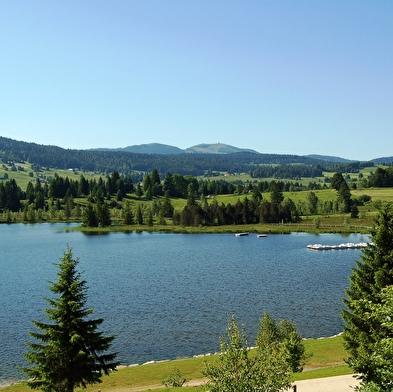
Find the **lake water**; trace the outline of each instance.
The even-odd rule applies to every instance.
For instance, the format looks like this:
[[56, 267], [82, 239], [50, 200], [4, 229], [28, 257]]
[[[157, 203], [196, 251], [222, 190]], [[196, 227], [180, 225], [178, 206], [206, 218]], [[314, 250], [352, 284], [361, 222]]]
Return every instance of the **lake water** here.
[[87, 235], [67, 230], [74, 225], [56, 224], [2, 224], [0, 228], [1, 305], [0, 320], [0, 385], [22, 378], [17, 367], [24, 364], [23, 354], [26, 350], [25, 341], [30, 339], [27, 331], [35, 330], [30, 320], [44, 320], [44, 309], [49, 304], [42, 298], [49, 296], [48, 281], [57, 281], [57, 268], [52, 264], [58, 262], [67, 246], [71, 246], [88, 283], [89, 306], [94, 307], [93, 317], [104, 317], [101, 330], [117, 336], [111, 350], [119, 353], [119, 360], [124, 364], [142, 363], [152, 360], [170, 359], [217, 351], [219, 347], [219, 336], [225, 333], [228, 314], [235, 314], [239, 322], [246, 324], [251, 343], [258, 326], [258, 321], [265, 310], [275, 318], [286, 318], [295, 322], [302, 336], [315, 338], [340, 334], [342, 326], [340, 315], [344, 293], [351, 271], [361, 254], [361, 250], [343, 250], [315, 251], [307, 249], [306, 245], [315, 243], [332, 244], [368, 241], [368, 236], [362, 235], [314, 234], [295, 233], [288, 235], [270, 235], [264, 239], [254, 236], [236, 237], [232, 234], [204, 234], [114, 233], [103, 235]]

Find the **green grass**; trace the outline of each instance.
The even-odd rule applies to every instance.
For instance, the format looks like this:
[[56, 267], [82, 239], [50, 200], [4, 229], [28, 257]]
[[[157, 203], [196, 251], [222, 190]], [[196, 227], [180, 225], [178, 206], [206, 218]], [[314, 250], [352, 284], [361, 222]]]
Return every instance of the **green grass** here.
[[[38, 172], [34, 172], [31, 167], [30, 163], [17, 163], [15, 166], [18, 168], [22, 168], [23, 170], [12, 171], [11, 166], [7, 165], [0, 165], [0, 180], [4, 180], [4, 175], [7, 174], [9, 179], [15, 179], [19, 187], [25, 192], [28, 183], [32, 181], [33, 185], [38, 177], [41, 181], [45, 178], [52, 178], [56, 175], [63, 177], [68, 177], [74, 180], [79, 180], [81, 174], [88, 180], [92, 179], [94, 178], [98, 180], [101, 175], [104, 179], [105, 175], [92, 172], [79, 172], [65, 169], [43, 168]], [[8, 169], [9, 170], [5, 170], [4, 166]]]
[[[231, 233], [239, 231], [278, 233], [287, 233], [292, 231], [348, 233], [353, 232], [367, 233], [373, 225], [378, 203], [385, 201], [393, 201], [393, 188], [366, 188], [368, 189], [351, 190], [353, 196], [358, 197], [364, 194], [371, 196], [372, 201], [363, 206], [359, 207], [359, 219], [350, 219], [348, 214], [329, 214], [313, 216], [302, 216], [302, 221], [298, 224], [290, 224], [286, 225], [276, 224], [269, 225], [261, 224], [255, 225], [196, 227], [189, 227], [173, 226], [168, 219], [166, 226], [158, 226], [155, 221], [152, 228], [145, 225], [125, 227], [117, 224], [121, 221], [119, 209], [111, 209], [111, 218], [114, 223], [114, 227], [90, 231], [117, 231], [121, 230], [136, 231], [144, 230], [201, 233]], [[103, 177], [105, 175], [91, 172], [76, 172], [68, 170], [48, 169], [43, 168], [41, 172], [33, 172], [29, 163], [16, 164], [24, 170], [12, 171], [10, 166], [6, 166], [8, 170], [4, 169], [5, 165], [0, 166], [0, 178], [4, 178], [5, 173], [11, 178], [15, 179], [22, 190], [26, 190], [29, 181], [36, 181], [37, 176], [49, 178], [57, 175], [78, 180], [81, 174], [87, 179]], [[224, 195], [212, 196], [206, 200], [210, 203], [216, 201], [220, 204], [236, 204], [238, 200], [243, 201], [245, 197], [252, 198], [247, 193], [237, 195]], [[306, 203], [310, 191], [300, 191], [298, 192], [284, 192], [284, 200], [292, 199], [296, 203]], [[330, 201], [335, 201], [337, 197], [336, 191], [329, 189], [313, 191], [321, 202]], [[135, 210], [137, 205], [141, 203], [147, 208], [153, 201], [137, 197], [132, 193], [126, 197], [131, 203], [131, 207]], [[252, 179], [246, 174], [241, 174], [234, 176], [222, 176], [225, 180], [257, 182], [260, 180]], [[187, 203], [186, 199], [172, 198], [171, 202], [176, 211], [180, 212]], [[78, 198], [73, 201], [82, 207], [87, 204], [87, 198]], [[15, 214], [12, 219], [16, 221], [22, 221], [22, 214]], [[265, 200], [270, 200], [269, 191], [262, 194]], [[320, 224], [319, 228], [315, 227], [315, 218], [319, 218]], [[57, 221], [58, 217], [50, 218], [46, 214], [45, 219]], [[311, 179], [303, 179], [299, 182], [306, 183]], [[0, 221], [6, 220], [6, 216], [0, 216]], [[321, 180], [314, 177], [313, 181], [317, 182]], [[80, 219], [71, 218], [72, 221], [80, 221]], [[367, 168], [365, 173], [369, 170], [376, 168]], [[217, 177], [210, 177], [216, 180]]]
[[[156, 387], [160, 387], [159, 391], [174, 391], [178, 390], [187, 391], [195, 390], [195, 387], [172, 388], [166, 388], [162, 385], [162, 381], [167, 378], [173, 371], [177, 367], [188, 381], [195, 380], [203, 381], [203, 376], [201, 372], [205, 361], [210, 362], [217, 360], [215, 356], [204, 356], [206, 357], [191, 358], [160, 362], [152, 364], [121, 368], [109, 377], [103, 377], [103, 384], [91, 386], [86, 389], [87, 392], [95, 392], [99, 389], [103, 392], [120, 392], [133, 390], [148, 391]], [[343, 345], [343, 339], [341, 335], [336, 337], [320, 339], [310, 339], [305, 341], [306, 351], [309, 355], [305, 368], [303, 372], [292, 375], [293, 381], [350, 374], [351, 372], [344, 362], [346, 355]], [[5, 388], [3, 392], [26, 392], [29, 390], [25, 384], [18, 384]]]

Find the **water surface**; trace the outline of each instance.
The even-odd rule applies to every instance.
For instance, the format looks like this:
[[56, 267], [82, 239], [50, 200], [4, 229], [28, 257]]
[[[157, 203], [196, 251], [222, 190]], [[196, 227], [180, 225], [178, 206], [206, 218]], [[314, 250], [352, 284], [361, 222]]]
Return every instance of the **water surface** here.
[[104, 317], [103, 330], [116, 336], [112, 349], [119, 352], [119, 359], [123, 364], [141, 363], [151, 360], [172, 359], [178, 357], [218, 351], [219, 338], [225, 331], [228, 314], [235, 314], [239, 322], [245, 322], [251, 341], [265, 310], [276, 318], [286, 318], [295, 322], [303, 337], [331, 336], [341, 332], [340, 312], [345, 289], [355, 260], [360, 258], [360, 250], [311, 251], [305, 246], [315, 243], [332, 244], [367, 241], [368, 237], [363, 235], [311, 234], [270, 235], [265, 238], [258, 238], [254, 235], [239, 237], [229, 234], [112, 233], [104, 235], [88, 235], [67, 230], [65, 224], [11, 225], [0, 225], [1, 308], [0, 319], [0, 382], [22, 377], [16, 368], [24, 363], [23, 354], [26, 350], [25, 341], [29, 339], [28, 332], [35, 329], [29, 320], [43, 320], [46, 301], [42, 298], [49, 296], [48, 281], [57, 281], [57, 268], [52, 264], [58, 262], [67, 246], [72, 247], [74, 256], [78, 258], [88, 284], [89, 305], [95, 308], [94, 317]]

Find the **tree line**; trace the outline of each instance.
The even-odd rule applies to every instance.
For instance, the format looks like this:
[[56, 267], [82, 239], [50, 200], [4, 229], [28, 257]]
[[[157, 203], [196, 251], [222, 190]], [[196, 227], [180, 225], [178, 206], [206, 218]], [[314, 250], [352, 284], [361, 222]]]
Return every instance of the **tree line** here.
[[[352, 197], [349, 187], [342, 173], [335, 173], [331, 180], [331, 187], [337, 190], [337, 198], [333, 201], [320, 201], [314, 191], [328, 185], [312, 182], [306, 187], [297, 182], [272, 180], [246, 184], [240, 183], [235, 184], [227, 181], [198, 179], [193, 176], [167, 173], [162, 181], [156, 168], [150, 173], [146, 173], [142, 182], [134, 184], [130, 176], [123, 176], [116, 172], [103, 178], [87, 180], [82, 174], [77, 180], [56, 175], [49, 181], [42, 183], [39, 178], [28, 183], [26, 191], [22, 191], [14, 179], [0, 182], [0, 208], [7, 216], [6, 221], [12, 221], [12, 212], [22, 212], [22, 220], [30, 222], [53, 219], [68, 219], [72, 217], [82, 220], [84, 225], [89, 227], [106, 226], [112, 224], [111, 211], [117, 211], [117, 220], [124, 224], [147, 224], [151, 226], [155, 222], [166, 225], [166, 219], [171, 219], [173, 224], [183, 226], [248, 224], [259, 223], [280, 223], [298, 222], [303, 215], [326, 214], [339, 212], [346, 213], [350, 212], [353, 218], [358, 218], [358, 207], [371, 199], [366, 194], [356, 199]], [[284, 191], [309, 190], [305, 201], [294, 202], [289, 198], [284, 201]], [[224, 194], [232, 194], [240, 196], [235, 204], [218, 203], [214, 196]], [[181, 210], [175, 211], [171, 201], [174, 198], [182, 198], [187, 200], [186, 206]], [[130, 203], [132, 199], [149, 202], [145, 204], [137, 202], [134, 208]], [[88, 204], [77, 202], [78, 198], [86, 199]]]

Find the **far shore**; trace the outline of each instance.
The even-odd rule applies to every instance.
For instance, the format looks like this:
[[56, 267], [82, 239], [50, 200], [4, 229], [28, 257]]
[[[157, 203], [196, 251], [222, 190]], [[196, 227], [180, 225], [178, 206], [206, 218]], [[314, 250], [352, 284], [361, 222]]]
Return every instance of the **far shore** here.
[[191, 234], [233, 234], [247, 232], [251, 234], [289, 234], [295, 232], [303, 232], [313, 234], [333, 233], [340, 234], [370, 234], [371, 226], [355, 226], [333, 225], [322, 225], [317, 228], [313, 224], [291, 223], [287, 224], [263, 224], [243, 225], [209, 226], [186, 226], [164, 225], [156, 225], [152, 226], [144, 225], [113, 225], [105, 227], [85, 227], [81, 225], [72, 229], [88, 233], [124, 232], [128, 233], [133, 232], [155, 232], [168, 233]]

